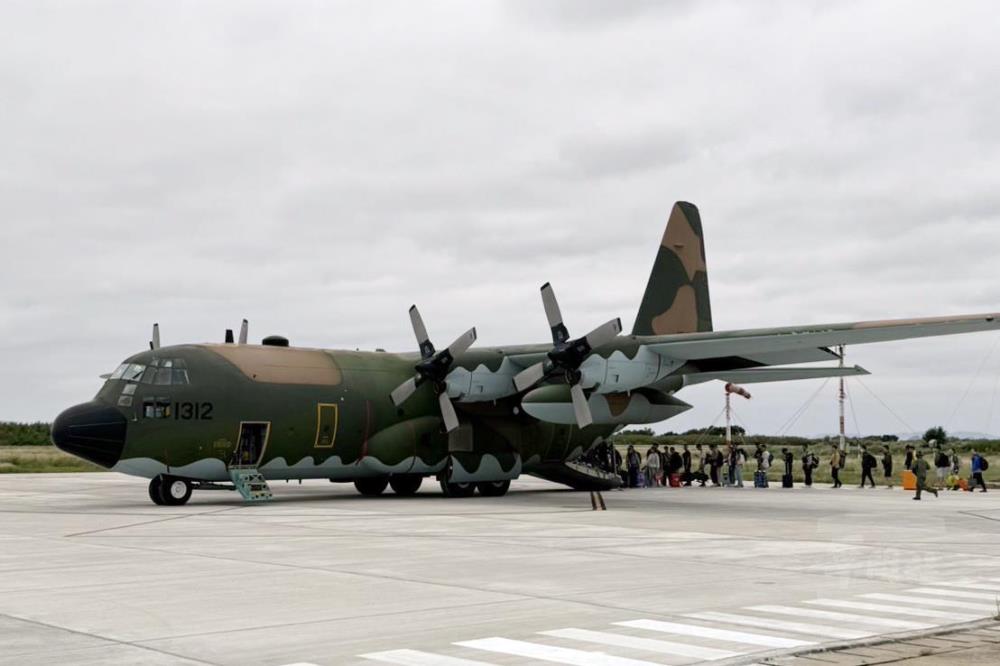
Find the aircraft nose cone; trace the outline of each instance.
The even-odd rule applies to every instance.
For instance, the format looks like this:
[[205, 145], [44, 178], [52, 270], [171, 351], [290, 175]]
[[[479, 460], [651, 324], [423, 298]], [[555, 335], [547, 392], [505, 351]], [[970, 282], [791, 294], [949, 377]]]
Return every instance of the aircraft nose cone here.
[[107, 468], [111, 468], [119, 461], [124, 447], [127, 424], [125, 417], [116, 409], [94, 402], [88, 402], [70, 408], [61, 413], [53, 423], [51, 434], [52, 442], [61, 450]]

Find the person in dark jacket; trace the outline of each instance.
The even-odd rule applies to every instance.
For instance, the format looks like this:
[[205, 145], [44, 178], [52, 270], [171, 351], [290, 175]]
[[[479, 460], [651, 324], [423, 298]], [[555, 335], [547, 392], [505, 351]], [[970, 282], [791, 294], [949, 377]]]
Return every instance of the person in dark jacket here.
[[973, 449], [971, 462], [972, 478], [973, 483], [970, 490], [974, 491], [976, 486], [981, 486], [981, 492], [987, 492], [987, 488], [983, 477], [983, 473], [988, 464], [983, 456]]
[[882, 457], [882, 466], [884, 475], [888, 488], [892, 489], [893, 460], [890, 448], [886, 445]]
[[783, 460], [785, 468], [784, 472], [788, 477], [792, 476], [793, 470], [794, 456], [788, 448], [783, 448], [782, 451], [783, 456]]
[[713, 444], [710, 447], [708, 455], [709, 475], [713, 486], [719, 486], [719, 470], [721, 466], [721, 452], [717, 450], [717, 446]]
[[815, 455], [810, 452], [807, 447], [804, 446], [802, 458], [802, 465], [804, 476], [804, 483], [806, 487], [812, 487], [812, 474], [814, 469], [818, 466], [819, 462]]
[[843, 485], [839, 478], [839, 471], [843, 462], [843, 454], [836, 444], [833, 448], [830, 460], [831, 476], [833, 480], [833, 488], [839, 488]]
[[914, 449], [912, 445], [907, 444], [905, 447], [904, 464], [904, 470], [911, 471], [913, 466], [914, 460]]
[[639, 486], [639, 477], [641, 465], [641, 456], [632, 445], [629, 444], [626, 455], [626, 461], [628, 476], [628, 487], [634, 488]]
[[682, 478], [685, 486], [690, 486], [692, 482], [692, 457], [687, 444], [683, 445], [683, 451], [681, 455], [682, 460], [683, 474]]
[[861, 453], [861, 461], [862, 475], [860, 488], [864, 488], [866, 480], [870, 482], [873, 489], [875, 485], [873, 475], [873, 470], [877, 465], [877, 459], [868, 451], [867, 446], [862, 446]]

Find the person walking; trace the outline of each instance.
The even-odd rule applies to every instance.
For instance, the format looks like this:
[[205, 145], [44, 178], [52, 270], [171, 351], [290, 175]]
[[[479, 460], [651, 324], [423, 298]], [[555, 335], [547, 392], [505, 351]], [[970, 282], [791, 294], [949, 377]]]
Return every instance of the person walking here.
[[886, 482], [888, 488], [892, 489], [893, 460], [890, 448], [887, 444], [882, 454], [882, 464], [883, 472]]
[[658, 445], [654, 443], [647, 451], [646, 460], [647, 487], [656, 487], [661, 485], [661, 472], [662, 468], [661, 464], [662, 460], [658, 449]]
[[831, 473], [833, 481], [833, 489], [840, 488], [842, 484], [839, 478], [839, 473], [842, 463], [843, 454], [835, 444], [834, 446], [830, 461]]
[[809, 451], [807, 447], [803, 448], [802, 465], [804, 476], [804, 485], [811, 488], [813, 480], [812, 477], [813, 471], [819, 464], [814, 454]]
[[916, 477], [916, 493], [913, 499], [920, 500], [922, 491], [926, 491], [932, 493], [936, 498], [938, 495], [938, 491], [936, 488], [927, 486], [927, 474], [930, 468], [929, 464], [924, 459], [924, 455], [922, 450], [916, 452], [916, 458], [912, 470]]
[[914, 449], [912, 445], [909, 444], [905, 445], [904, 465], [904, 469], [908, 471], [912, 471], [914, 460]]
[[981, 487], [981, 492], [987, 492], [987, 488], [984, 480], [983, 473], [988, 467], [988, 463], [984, 457], [973, 449], [971, 462], [972, 480], [970, 491], [974, 491], [977, 485]]
[[877, 462], [874, 456], [868, 451], [867, 446], [863, 445], [861, 451], [861, 459], [862, 475], [860, 488], [864, 488], [866, 480], [871, 482], [871, 488], [875, 488], [875, 484], [873, 476], [873, 469], [877, 466]]

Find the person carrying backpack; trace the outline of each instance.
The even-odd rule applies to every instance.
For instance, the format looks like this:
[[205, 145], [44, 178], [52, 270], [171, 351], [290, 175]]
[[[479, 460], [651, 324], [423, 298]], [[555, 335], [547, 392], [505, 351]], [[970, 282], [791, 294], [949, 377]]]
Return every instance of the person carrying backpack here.
[[938, 484], [938, 487], [943, 487], [951, 468], [951, 460], [947, 453], [940, 448], [937, 448], [934, 459], [934, 463], [936, 470], [936, 476]]
[[867, 446], [862, 446], [861, 463], [862, 471], [862, 475], [860, 488], [864, 488], [866, 480], [870, 481], [872, 489], [876, 486], [873, 477], [873, 470], [877, 464], [875, 457], [868, 451]]
[[819, 465], [815, 455], [804, 448], [802, 459], [802, 465], [804, 476], [804, 483], [806, 487], [812, 487], [812, 476], [813, 470]]
[[986, 458], [981, 455], [977, 451], [973, 450], [971, 463], [972, 475], [972, 483], [969, 490], [974, 491], [977, 485], [981, 486], [981, 492], [987, 492], [987, 488], [983, 476], [983, 472], [987, 470], [989, 464]]

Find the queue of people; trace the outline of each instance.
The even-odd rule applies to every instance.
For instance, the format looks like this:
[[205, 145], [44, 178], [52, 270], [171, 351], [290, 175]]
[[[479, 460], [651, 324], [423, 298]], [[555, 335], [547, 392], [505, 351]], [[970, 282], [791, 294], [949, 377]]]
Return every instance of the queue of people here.
[[[631, 488], [645, 487], [718, 486], [744, 487], [744, 467], [754, 462], [754, 487], [768, 487], [769, 471], [775, 465], [775, 455], [763, 444], [757, 444], [751, 454], [741, 445], [682, 445], [678, 447], [653, 443], [643, 454], [630, 444], [624, 457], [609, 443], [595, 450], [599, 466], [621, 475], [623, 486]], [[924, 492], [935, 494], [943, 488], [988, 491], [983, 475], [989, 464], [986, 458], [976, 450], [972, 451], [969, 463], [970, 477], [966, 480], [961, 477], [963, 459], [953, 450], [946, 452], [939, 448], [933, 451], [932, 459], [928, 460], [923, 452], [908, 444], [904, 450], [904, 468], [915, 475], [917, 485], [914, 499], [919, 500]], [[881, 466], [882, 480], [886, 487], [893, 488], [894, 460], [889, 448], [885, 446], [878, 457], [862, 444], [859, 457], [861, 476], [859, 488], [876, 487], [875, 473]], [[834, 444], [827, 460], [834, 489], [843, 487], [840, 475], [847, 461], [847, 454]], [[799, 459], [805, 486], [812, 487], [815, 470], [822, 464], [820, 457], [806, 446]], [[791, 487], [796, 459], [790, 448], [782, 448], [778, 460], [783, 466], [781, 479], [783, 487]], [[937, 483], [931, 486], [927, 480], [933, 468]]]

